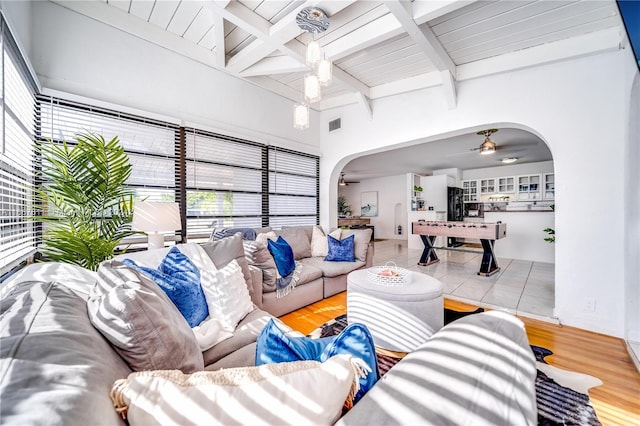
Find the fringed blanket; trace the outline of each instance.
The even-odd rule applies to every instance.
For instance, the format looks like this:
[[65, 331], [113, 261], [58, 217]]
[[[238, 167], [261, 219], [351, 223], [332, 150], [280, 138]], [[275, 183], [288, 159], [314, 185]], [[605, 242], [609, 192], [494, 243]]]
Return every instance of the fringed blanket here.
[[276, 270], [277, 275], [276, 282], [276, 298], [281, 298], [287, 296], [295, 287], [300, 278], [301, 274], [302, 267], [303, 267], [302, 263], [295, 261], [295, 268], [288, 276], [282, 277], [277, 271], [277, 267]]

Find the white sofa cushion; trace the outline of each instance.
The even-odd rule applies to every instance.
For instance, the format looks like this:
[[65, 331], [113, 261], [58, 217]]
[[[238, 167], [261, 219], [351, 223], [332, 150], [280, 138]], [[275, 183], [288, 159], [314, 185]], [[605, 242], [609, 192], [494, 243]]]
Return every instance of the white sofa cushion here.
[[258, 425], [331, 425], [340, 415], [345, 401], [357, 382], [351, 356], [337, 355], [322, 363], [315, 361], [305, 361], [271, 364], [255, 367], [233, 368], [210, 372], [202, 372], [186, 375], [176, 371], [152, 371], [133, 373], [127, 378], [116, 382], [111, 393], [116, 409], [125, 414], [130, 425], [173, 425], [196, 424], [221, 425], [235, 424]]

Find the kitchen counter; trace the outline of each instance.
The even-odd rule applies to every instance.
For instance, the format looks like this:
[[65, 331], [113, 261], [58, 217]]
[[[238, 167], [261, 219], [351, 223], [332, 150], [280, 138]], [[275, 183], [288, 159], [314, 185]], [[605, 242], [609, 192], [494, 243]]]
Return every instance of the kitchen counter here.
[[495, 242], [495, 252], [498, 257], [543, 262], [555, 263], [555, 244], [547, 242], [543, 239], [549, 235], [542, 231], [546, 228], [555, 228], [555, 213], [551, 211], [537, 211], [527, 210], [523, 211], [505, 211], [493, 212], [489, 211], [484, 213], [484, 222], [496, 222], [501, 221], [508, 224], [507, 237]]

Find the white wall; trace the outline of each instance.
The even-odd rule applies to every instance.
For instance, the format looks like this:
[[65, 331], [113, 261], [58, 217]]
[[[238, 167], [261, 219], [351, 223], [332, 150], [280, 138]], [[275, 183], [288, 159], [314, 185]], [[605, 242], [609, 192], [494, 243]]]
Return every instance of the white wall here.
[[[361, 107], [354, 105], [322, 113], [321, 122], [341, 115], [343, 127], [339, 133], [328, 134], [321, 125], [324, 158], [321, 164], [321, 180], [331, 183], [321, 189], [321, 206], [335, 205], [335, 183], [344, 164], [354, 157], [376, 150], [441, 138], [464, 131], [476, 131], [489, 127], [515, 127], [534, 132], [547, 142], [553, 154], [556, 180], [556, 312], [562, 323], [615, 336], [623, 336], [625, 327], [624, 244], [626, 230], [624, 224], [624, 175], [627, 116], [631, 83], [627, 59], [629, 50], [621, 50], [462, 82], [457, 85], [457, 108], [448, 110], [439, 87], [372, 101], [373, 119], [369, 119]], [[335, 223], [335, 209], [322, 208], [321, 215], [323, 224]], [[581, 302], [585, 297], [597, 300], [595, 312], [588, 312]], [[585, 210], [595, 201], [599, 207]]]
[[[361, 196], [361, 192], [372, 191], [377, 191], [378, 195], [378, 216], [370, 218], [370, 224], [375, 227], [375, 238], [380, 239], [402, 239], [406, 238], [406, 232], [405, 225], [407, 222], [406, 187], [406, 175], [393, 176], [377, 179], [369, 179], [361, 181], [361, 183], [352, 183], [345, 187], [339, 187], [339, 192], [347, 197], [347, 202], [351, 207], [353, 216], [360, 216]], [[403, 227], [403, 235], [396, 235], [398, 223]], [[397, 208], [395, 204], [401, 204], [399, 216], [396, 213]], [[337, 204], [334, 202], [331, 207], [337, 212]], [[325, 224], [325, 228], [330, 227]], [[334, 222], [332, 226], [337, 225]]]
[[311, 128], [300, 132], [292, 126], [293, 106], [292, 102], [247, 82], [106, 25], [50, 2], [33, 2], [32, 7], [34, 22], [31, 42], [33, 46], [31, 60], [43, 87], [171, 117], [212, 130], [318, 154], [318, 114], [312, 112]]
[[[640, 167], [640, 118], [640, 74], [636, 73], [630, 97], [628, 139], [626, 150], [626, 180], [625, 191], [627, 195], [625, 199], [625, 215], [626, 229], [625, 252], [625, 302], [627, 314], [626, 318], [625, 335], [626, 340], [640, 343]], [[636, 356], [640, 361], [640, 352]]]

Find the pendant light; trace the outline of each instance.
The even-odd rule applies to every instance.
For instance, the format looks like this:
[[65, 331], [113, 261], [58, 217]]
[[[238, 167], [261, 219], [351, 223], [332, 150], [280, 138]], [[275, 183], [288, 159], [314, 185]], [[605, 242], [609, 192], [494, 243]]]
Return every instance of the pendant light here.
[[296, 104], [294, 107], [294, 128], [299, 129], [305, 129], [309, 127], [309, 106], [302, 104]]
[[326, 59], [321, 59], [318, 64], [318, 78], [321, 86], [328, 86], [332, 79], [332, 66], [333, 66], [332, 62]]
[[[303, 84], [304, 102], [294, 105], [294, 128], [301, 129], [305, 129], [309, 127], [309, 104], [320, 101], [321, 99], [321, 86], [325, 86], [329, 84], [332, 78], [332, 63], [323, 58], [321, 47], [319, 42], [313, 38], [313, 34], [318, 34], [326, 31], [329, 25], [329, 20], [326, 14], [323, 10], [316, 7], [305, 7], [296, 15], [296, 23], [301, 30], [312, 34], [312, 39], [307, 45], [305, 60], [306, 65], [311, 68], [311, 73], [305, 76], [303, 80]], [[317, 74], [313, 73], [317, 70]]]
[[309, 103], [313, 103], [321, 100], [321, 95], [320, 82], [317, 75], [310, 74], [304, 77], [304, 92], [305, 100]]
[[320, 44], [316, 40], [312, 40], [307, 46], [306, 55], [306, 63], [309, 67], [314, 68], [321, 59], [321, 53]]

